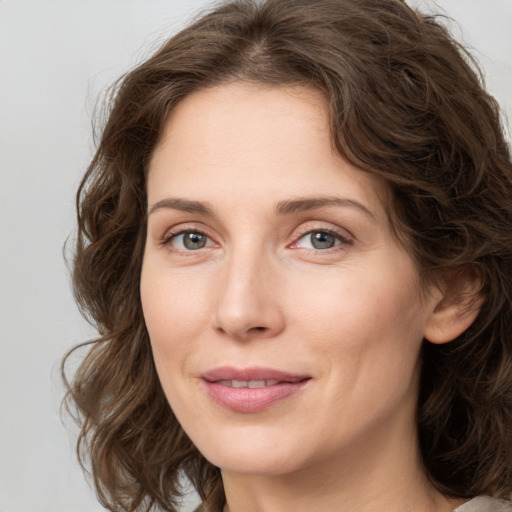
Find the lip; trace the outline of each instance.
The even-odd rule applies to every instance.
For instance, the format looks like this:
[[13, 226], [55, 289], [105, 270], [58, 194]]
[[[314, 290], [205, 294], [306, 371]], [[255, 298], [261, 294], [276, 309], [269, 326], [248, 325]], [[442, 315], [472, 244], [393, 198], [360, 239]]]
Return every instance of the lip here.
[[[221, 367], [204, 372], [201, 376], [202, 381], [211, 400], [226, 409], [238, 412], [249, 413], [263, 411], [276, 403], [294, 395], [304, 387], [312, 377], [307, 375], [294, 374], [275, 369], [258, 367], [239, 369], [228, 367]], [[230, 387], [225, 381], [273, 381], [272, 385], [266, 385], [262, 387]]]

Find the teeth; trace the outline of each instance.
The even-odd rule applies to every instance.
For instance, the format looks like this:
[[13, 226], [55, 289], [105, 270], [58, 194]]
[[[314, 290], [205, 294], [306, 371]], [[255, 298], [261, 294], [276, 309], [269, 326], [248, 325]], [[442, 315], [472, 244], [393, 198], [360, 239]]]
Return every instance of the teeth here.
[[248, 381], [248, 383], [247, 383], [249, 388], [260, 388], [266, 386], [265, 381]]
[[275, 380], [253, 380], [249, 381], [231, 380], [222, 380], [217, 382], [222, 385], [227, 387], [240, 388], [259, 388], [268, 386], [272, 386], [276, 385], [279, 381]]

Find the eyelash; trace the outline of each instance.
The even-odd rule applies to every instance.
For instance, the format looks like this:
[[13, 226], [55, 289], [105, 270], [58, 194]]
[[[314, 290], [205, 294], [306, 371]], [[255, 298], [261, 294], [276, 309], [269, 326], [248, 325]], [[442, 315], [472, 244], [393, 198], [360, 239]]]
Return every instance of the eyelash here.
[[[307, 228], [295, 235], [294, 241], [286, 247], [294, 249], [299, 249], [298, 244], [302, 239], [309, 235], [316, 233], [326, 234], [335, 238], [338, 243], [331, 247], [323, 249], [309, 248], [303, 248], [305, 251], [317, 254], [322, 254], [334, 252], [339, 250], [343, 250], [343, 246], [353, 245], [353, 239], [349, 236], [336, 230], [325, 228]], [[168, 248], [172, 252], [185, 255], [189, 255], [198, 252], [202, 249], [207, 248], [207, 246], [196, 249], [182, 249], [171, 245], [172, 241], [177, 239], [179, 236], [187, 234], [197, 234], [205, 237], [210, 241], [215, 243], [210, 235], [204, 230], [194, 227], [188, 227], [175, 230], [168, 231], [162, 240], [161, 245]]]
[[188, 227], [186, 228], [181, 228], [174, 231], [172, 230], [167, 232], [161, 242], [161, 245], [169, 248], [173, 252], [181, 254], [190, 255], [191, 253], [198, 252], [201, 248], [194, 250], [190, 249], [186, 250], [176, 247], [171, 247], [171, 242], [176, 239], [180, 236], [188, 233], [191, 234], [197, 234], [205, 237], [211, 241], [213, 239], [205, 231], [199, 228], [193, 227]]
[[318, 254], [319, 253], [323, 254], [333, 252], [340, 250], [343, 250], [343, 246], [353, 245], [353, 239], [345, 233], [333, 229], [325, 228], [309, 228], [298, 234], [290, 247], [295, 248], [300, 248], [296, 245], [307, 236], [316, 233], [326, 234], [335, 238], [337, 242], [333, 247], [322, 249], [308, 248], [304, 248], [306, 251]]

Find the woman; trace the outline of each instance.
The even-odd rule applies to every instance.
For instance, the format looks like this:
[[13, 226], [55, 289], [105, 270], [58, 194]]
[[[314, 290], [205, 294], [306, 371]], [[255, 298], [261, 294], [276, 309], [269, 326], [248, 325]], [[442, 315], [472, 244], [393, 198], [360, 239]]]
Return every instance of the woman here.
[[202, 499], [202, 511], [349, 510], [465, 512], [507, 510], [512, 488], [512, 291], [512, 160], [503, 136], [496, 102], [484, 90], [465, 53], [436, 19], [416, 13], [400, 0], [268, 0], [260, 4], [246, 1], [223, 4], [185, 29], [120, 82], [97, 152], [78, 193], [78, 234], [74, 275], [76, 299], [100, 331], [68, 389], [82, 425], [79, 447], [82, 461], [89, 460], [100, 501], [110, 510], [177, 510], [183, 475], [192, 482]]

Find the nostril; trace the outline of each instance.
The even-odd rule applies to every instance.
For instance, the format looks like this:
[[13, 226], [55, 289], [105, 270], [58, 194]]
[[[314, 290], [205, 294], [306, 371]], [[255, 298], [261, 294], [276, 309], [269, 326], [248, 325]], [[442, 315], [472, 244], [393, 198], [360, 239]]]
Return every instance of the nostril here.
[[266, 327], [258, 326], [251, 329], [259, 331], [265, 331], [267, 328]]

